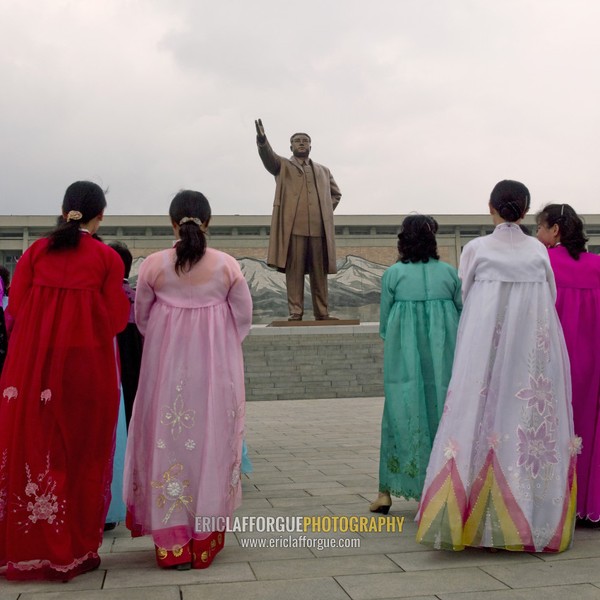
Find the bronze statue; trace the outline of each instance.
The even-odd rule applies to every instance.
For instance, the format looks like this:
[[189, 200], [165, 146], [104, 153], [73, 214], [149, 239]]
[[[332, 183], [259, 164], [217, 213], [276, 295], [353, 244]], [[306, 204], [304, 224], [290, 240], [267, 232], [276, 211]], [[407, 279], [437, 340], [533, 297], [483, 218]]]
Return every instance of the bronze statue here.
[[309, 158], [311, 139], [307, 133], [295, 133], [290, 138], [292, 157], [288, 159], [275, 153], [267, 140], [262, 122], [259, 118], [255, 123], [259, 155], [265, 167], [276, 178], [276, 186], [269, 241], [267, 264], [286, 274], [286, 281], [290, 321], [301, 321], [304, 313], [304, 274], [309, 274], [314, 315], [317, 320], [337, 320], [328, 313], [327, 273], [337, 273], [334, 232], [333, 212], [340, 200], [341, 193], [328, 168], [314, 162]]

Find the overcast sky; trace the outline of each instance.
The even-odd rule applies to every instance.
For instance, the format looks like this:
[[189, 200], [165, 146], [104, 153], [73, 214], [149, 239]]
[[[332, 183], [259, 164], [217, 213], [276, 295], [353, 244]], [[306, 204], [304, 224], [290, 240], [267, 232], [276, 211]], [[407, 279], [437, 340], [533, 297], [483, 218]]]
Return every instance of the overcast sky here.
[[500, 178], [519, 179], [529, 186], [534, 210], [549, 202], [569, 202], [581, 213], [600, 213], [597, 147], [600, 143], [600, 2], [593, 0], [307, 0], [298, 2], [263, 0], [0, 0], [0, 214], [58, 214], [65, 187], [75, 179], [90, 179], [109, 189], [107, 214], [165, 214], [172, 196], [183, 187], [206, 193], [216, 214], [270, 214], [275, 181], [263, 168], [256, 152], [254, 118], [262, 117], [270, 142], [277, 153], [289, 156], [289, 134], [300, 130], [312, 134], [312, 159], [329, 167], [343, 193], [338, 213], [485, 213], [490, 190]]

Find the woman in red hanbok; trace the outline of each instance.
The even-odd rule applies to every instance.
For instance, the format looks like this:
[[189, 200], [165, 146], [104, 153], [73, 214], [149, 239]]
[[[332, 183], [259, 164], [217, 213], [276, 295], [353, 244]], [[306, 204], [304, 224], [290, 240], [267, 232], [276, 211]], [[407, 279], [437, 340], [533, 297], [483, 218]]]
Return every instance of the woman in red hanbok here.
[[115, 251], [92, 237], [101, 222], [106, 202], [102, 188], [90, 182], [76, 182], [67, 189], [62, 207], [63, 221], [49, 236], [35, 242], [23, 255], [17, 265], [12, 283], [8, 309], [14, 321], [6, 362], [0, 380], [0, 569], [8, 579], [68, 579], [99, 566], [98, 548], [101, 542], [111, 474], [110, 456], [113, 446], [119, 399], [114, 337], [127, 323], [129, 303], [122, 289], [123, 265]]

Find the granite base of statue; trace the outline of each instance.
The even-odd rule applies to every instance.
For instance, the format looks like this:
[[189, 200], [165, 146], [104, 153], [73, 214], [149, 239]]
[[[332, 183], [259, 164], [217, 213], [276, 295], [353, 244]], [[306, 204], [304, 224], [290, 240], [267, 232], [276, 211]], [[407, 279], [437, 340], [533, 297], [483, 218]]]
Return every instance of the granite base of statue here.
[[275, 320], [268, 324], [267, 327], [301, 327], [346, 326], [353, 326], [360, 325], [360, 319], [335, 319], [313, 320], [297, 320], [293, 321], [287, 320]]

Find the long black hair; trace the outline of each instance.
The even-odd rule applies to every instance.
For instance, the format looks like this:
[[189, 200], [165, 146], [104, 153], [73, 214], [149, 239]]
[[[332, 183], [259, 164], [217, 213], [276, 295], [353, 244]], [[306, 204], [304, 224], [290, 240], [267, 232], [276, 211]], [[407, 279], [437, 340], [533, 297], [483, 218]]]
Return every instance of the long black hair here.
[[124, 270], [124, 275], [125, 279], [129, 278], [130, 273], [133, 261], [132, 255], [126, 244], [118, 241], [107, 245], [118, 253], [123, 262], [125, 271]]
[[498, 213], [503, 220], [509, 222], [515, 222], [523, 218], [530, 206], [530, 193], [526, 186], [521, 182], [510, 180], [503, 180], [496, 184], [492, 191], [490, 198], [490, 204]]
[[87, 223], [102, 213], [106, 206], [106, 200], [104, 192], [97, 184], [89, 181], [78, 181], [71, 184], [66, 190], [62, 205], [62, 214], [55, 229], [48, 234], [49, 242], [49, 250], [54, 251], [77, 247], [81, 238], [80, 225]]
[[404, 220], [402, 224], [402, 229], [398, 236], [398, 242], [397, 246], [399, 254], [399, 261], [406, 263], [427, 262], [431, 259], [439, 259], [435, 234], [438, 230], [438, 223], [433, 217], [422, 215], [409, 215]]
[[571, 206], [567, 204], [549, 204], [536, 214], [536, 223], [539, 225], [544, 225], [551, 229], [556, 223], [559, 227], [560, 239], [560, 244], [566, 248], [572, 258], [578, 260], [581, 253], [585, 252], [588, 239], [585, 235], [584, 228], [584, 224], [582, 220]]
[[206, 236], [200, 225], [208, 225], [211, 215], [211, 207], [206, 197], [200, 192], [189, 190], [182, 190], [173, 198], [169, 210], [169, 215], [173, 224], [179, 226], [180, 241], [175, 245], [176, 255], [175, 269], [178, 275], [182, 272], [189, 271], [205, 254], [207, 245]]

